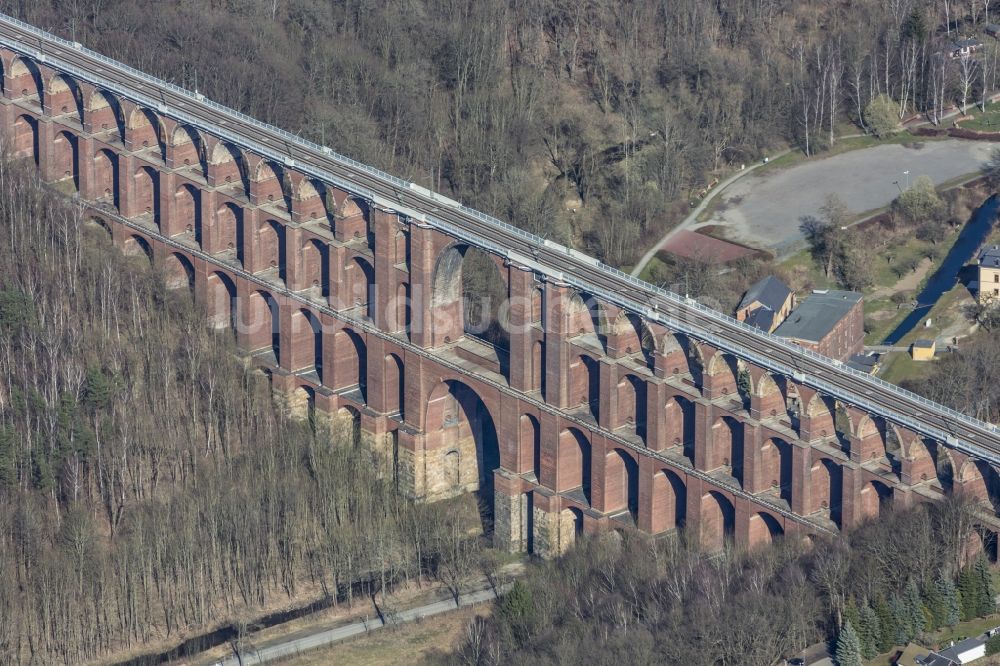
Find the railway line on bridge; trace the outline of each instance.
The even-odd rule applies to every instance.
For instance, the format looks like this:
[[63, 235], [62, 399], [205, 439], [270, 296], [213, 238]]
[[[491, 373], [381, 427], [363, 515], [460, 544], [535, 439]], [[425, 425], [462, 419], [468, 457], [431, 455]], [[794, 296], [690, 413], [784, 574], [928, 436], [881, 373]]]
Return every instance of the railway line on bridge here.
[[751, 327], [679, 295], [658, 288], [571, 249], [533, 235], [421, 187], [339, 155], [330, 150], [146, 74], [12, 18], [0, 14], [0, 44], [80, 77], [115, 93], [326, 181], [403, 215], [576, 288], [581, 289], [659, 323], [813, 387], [843, 401], [947, 443], [951, 447], [1000, 467], [1000, 428], [978, 420]]
[[[490, 428], [505, 427], [501, 462], [486, 464], [479, 440], [471, 451], [481, 471], [498, 479], [496, 501], [504, 504], [503, 544], [514, 551], [544, 541], [543, 554], [561, 552], [582, 529], [608, 529], [626, 508], [638, 526], [656, 533], [693, 522], [706, 546], [730, 532], [749, 544], [789, 528], [804, 534], [842, 529], [878, 512], [882, 500], [898, 492], [905, 506], [947, 492], [936, 471], [942, 444], [957, 455], [945, 463], [983, 500], [1000, 481], [1000, 429], [747, 325], [690, 299], [639, 280], [578, 251], [536, 236], [405, 180], [392, 176], [19, 21], [0, 15], [0, 44], [4, 60], [3, 122], [12, 126], [17, 156], [33, 155], [45, 181], [74, 178], [79, 203], [106, 228], [123, 251], [138, 237], [150, 261], [185, 259], [195, 300], [212, 309], [220, 306], [210, 281], [219, 274], [232, 281], [227, 326], [265, 326], [236, 332], [238, 344], [277, 374], [277, 392], [296, 393], [327, 413], [353, 412], [375, 438], [388, 436], [407, 456], [406, 492], [429, 499], [463, 486], [447, 469], [450, 447], [438, 434], [467, 421], [430, 415], [441, 385], [470, 381]], [[446, 280], [454, 280], [456, 248], [477, 248], [491, 255], [504, 276], [511, 304], [530, 295], [531, 307], [517, 316], [529, 330], [511, 334], [507, 369], [460, 353], [462, 311], [449, 310]], [[37, 81], [37, 98], [10, 71], [24, 59], [53, 80], [64, 75], [84, 85], [91, 100], [104, 94], [117, 98], [113, 121], [90, 119], [93, 110], [78, 92], [79, 121]], [[604, 307], [653, 336], [648, 357], [644, 339], [627, 342], [617, 324], [589, 349], [573, 309], [582, 294], [596, 303], [593, 326], [605, 326]], [[350, 287], [319, 293], [309, 287], [347, 280], [345, 259], [370, 261], [364, 300], [344, 301]], [[230, 210], [245, 211], [256, 230], [231, 231], [240, 253], [226, 253], [220, 216]], [[95, 187], [96, 167], [66, 136], [74, 135], [89, 155], [114, 157], [113, 178]], [[302, 183], [320, 183], [323, 211], [311, 210], [278, 173], [304, 178], [289, 185], [300, 197]], [[327, 268], [306, 268], [302, 240], [324, 247], [321, 261], [340, 262]], [[61, 162], [40, 147], [41, 123], [63, 140]], [[744, 402], [736, 398], [738, 366], [760, 372]], [[177, 129], [199, 135], [197, 156], [178, 157]], [[285, 207], [258, 179], [264, 165], [277, 170]], [[295, 322], [304, 312], [331, 325], [300, 336]], [[168, 186], [150, 185], [137, 205], [136, 177], [154, 171]], [[400, 366], [365, 369], [368, 344]], [[222, 172], [215, 155], [223, 144], [236, 156], [239, 171]], [[136, 135], [135, 114], [153, 117], [157, 138]], [[261, 229], [272, 223], [282, 236], [265, 257]], [[175, 213], [174, 197], [201, 190], [194, 208]], [[349, 200], [361, 200], [365, 227], [352, 227], [355, 213], [344, 213]], [[254, 297], [275, 299], [263, 320], [256, 319]], [[407, 310], [383, 311], [403, 286]], [[782, 395], [783, 408], [764, 400], [767, 381]], [[719, 357], [731, 361], [731, 384], [724, 383]], [[360, 347], [339, 346], [346, 332], [362, 340]], [[889, 436], [906, 448], [889, 455]], [[983, 513], [985, 524], [1000, 526], [992, 511]], [[410, 301], [417, 304], [419, 325], [410, 319]], [[591, 470], [591, 447], [604, 454]], [[453, 320], [438, 330], [437, 313]], [[847, 426], [833, 422], [844, 407]], [[373, 402], [363, 386], [378, 386]], [[202, 152], [210, 137], [212, 160]], [[369, 307], [383, 307], [374, 319]]]

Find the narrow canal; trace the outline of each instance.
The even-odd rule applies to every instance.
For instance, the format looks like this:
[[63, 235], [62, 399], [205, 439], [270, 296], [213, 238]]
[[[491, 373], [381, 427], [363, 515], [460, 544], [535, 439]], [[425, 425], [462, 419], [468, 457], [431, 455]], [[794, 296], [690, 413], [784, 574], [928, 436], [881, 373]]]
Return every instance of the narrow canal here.
[[949, 291], [957, 284], [959, 273], [964, 265], [974, 257], [977, 250], [990, 234], [1000, 204], [1000, 200], [995, 194], [983, 204], [959, 233], [959, 237], [936, 271], [931, 275], [922, 291], [917, 295], [915, 308], [884, 340], [884, 345], [896, 345], [904, 336], [925, 319], [931, 309], [941, 296]]

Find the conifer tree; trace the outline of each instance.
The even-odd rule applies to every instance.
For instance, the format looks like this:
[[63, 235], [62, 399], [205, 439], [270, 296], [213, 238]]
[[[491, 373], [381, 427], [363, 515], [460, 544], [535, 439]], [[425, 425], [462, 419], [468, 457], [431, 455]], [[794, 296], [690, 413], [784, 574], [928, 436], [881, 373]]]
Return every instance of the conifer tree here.
[[892, 613], [895, 630], [895, 643], [904, 645], [910, 641], [913, 637], [910, 631], [910, 618], [906, 612], [903, 602], [899, 596], [895, 595], [890, 600], [889, 605]]
[[977, 558], [973, 566], [974, 581], [978, 591], [978, 602], [976, 616], [983, 617], [993, 614], [996, 610], [995, 595], [993, 588], [991, 577], [988, 565], [984, 556], [981, 553]]
[[869, 605], [866, 604], [859, 609], [860, 624], [858, 633], [860, 638], [861, 654], [866, 659], [871, 659], [879, 654], [878, 645], [880, 631], [878, 618], [875, 612]]
[[848, 618], [845, 622], [839, 634], [835, 650], [835, 659], [837, 666], [863, 666], [861, 654], [860, 641], [858, 634]]
[[949, 578], [943, 575], [938, 578], [936, 585], [941, 598], [944, 611], [943, 619], [943, 624], [947, 626], [953, 626], [960, 621], [960, 610], [957, 590], [953, 581]]
[[896, 628], [894, 618], [888, 603], [882, 595], [878, 599], [874, 610], [878, 620], [879, 628], [877, 646], [879, 654], [887, 652], [896, 644]]
[[907, 585], [904, 592], [904, 604], [909, 620], [910, 637], [913, 637], [919, 634], [924, 630], [927, 619], [924, 613], [924, 608], [916, 582], [911, 579]]
[[958, 590], [960, 594], [961, 604], [961, 614], [962, 620], [969, 620], [977, 617], [979, 609], [983, 606], [980, 598], [981, 592], [980, 588], [976, 583], [975, 577], [970, 567], [966, 567], [960, 572], [959, 579]]
[[946, 609], [943, 596], [939, 584], [940, 579], [937, 581], [929, 582], [924, 586], [923, 595], [924, 604], [929, 612], [929, 621], [926, 628], [931, 631], [935, 630], [945, 624]]

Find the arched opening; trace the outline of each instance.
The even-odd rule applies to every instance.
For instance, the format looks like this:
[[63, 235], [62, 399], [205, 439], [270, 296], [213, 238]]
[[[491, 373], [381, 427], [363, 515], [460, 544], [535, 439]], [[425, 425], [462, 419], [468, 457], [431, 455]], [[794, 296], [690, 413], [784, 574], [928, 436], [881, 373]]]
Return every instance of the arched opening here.
[[778, 488], [780, 497], [790, 503], [792, 490], [792, 445], [779, 438], [772, 438], [762, 443], [760, 458], [761, 472], [759, 478], [762, 487]]
[[354, 239], [363, 239], [369, 243], [371, 235], [370, 222], [370, 217], [367, 203], [356, 198], [346, 197], [340, 207], [340, 213], [336, 216], [335, 235], [338, 240], [347, 241]]
[[182, 184], [175, 193], [174, 210], [175, 218], [180, 221], [184, 233], [192, 233], [199, 243], [203, 243], [203, 231], [202, 227], [200, 199], [201, 194], [199, 190], [189, 184]]
[[304, 386], [299, 386], [290, 393], [287, 398], [287, 406], [290, 417], [295, 420], [315, 422], [315, 393], [311, 388]]
[[125, 256], [139, 258], [140, 264], [144, 267], [151, 267], [153, 263], [153, 256], [152, 249], [148, 241], [141, 236], [133, 235], [126, 239], [123, 245], [122, 251]]
[[604, 488], [604, 509], [606, 513], [613, 513], [627, 509], [633, 521], [637, 518], [639, 496], [638, 491], [638, 464], [632, 456], [620, 449], [616, 449], [606, 455], [605, 461]]
[[713, 399], [725, 397], [731, 397], [743, 401], [739, 385], [739, 368], [737, 359], [723, 352], [716, 352], [709, 361], [706, 382], [706, 388], [710, 390], [709, 396]]
[[54, 117], [59, 117], [62, 121], [71, 120], [82, 124], [82, 96], [75, 80], [63, 74], [56, 74], [51, 78], [46, 90], [47, 103]]
[[886, 423], [881, 419], [876, 419], [866, 415], [860, 420], [855, 433], [855, 445], [860, 447], [860, 460], [865, 461], [879, 459], [885, 457], [887, 453], [886, 441], [887, 431]]
[[647, 420], [646, 416], [647, 398], [647, 384], [636, 375], [628, 374], [618, 384], [618, 410], [624, 425], [628, 428], [634, 428], [636, 435], [645, 442]]
[[651, 498], [652, 505], [651, 512], [651, 531], [655, 534], [682, 527], [685, 521], [686, 513], [686, 486], [677, 474], [667, 469], [662, 469], [655, 474], [652, 481]]
[[215, 272], [208, 276], [207, 283], [207, 294], [209, 323], [211, 327], [218, 329], [228, 328], [235, 332], [236, 328], [236, 304], [237, 294], [235, 284], [226, 274]]
[[280, 166], [268, 160], [263, 160], [259, 164], [255, 172], [251, 187], [251, 191], [255, 204], [273, 204], [284, 210], [290, 210], [290, 201], [284, 186], [284, 171]]
[[956, 489], [965, 494], [979, 500], [996, 512], [1000, 503], [1000, 477], [992, 466], [986, 462], [980, 460], [968, 459], [961, 465], [955, 485]]
[[212, 239], [210, 244], [212, 253], [216, 255], [224, 255], [228, 258], [235, 260], [242, 264], [244, 260], [243, 223], [243, 211], [240, 207], [227, 203], [218, 209], [213, 230], [211, 230]]
[[529, 322], [533, 324], [541, 324], [543, 319], [544, 305], [544, 294], [541, 288], [533, 288], [531, 296], [531, 305]]
[[810, 482], [811, 502], [810, 513], [821, 512], [828, 512], [831, 521], [841, 527], [842, 489], [842, 468], [834, 461], [828, 458], [823, 458], [813, 463], [810, 473]]
[[159, 173], [151, 167], [142, 166], [135, 172], [133, 182], [133, 209], [135, 216], [150, 215], [154, 223], [159, 223]]
[[136, 107], [131, 114], [126, 129], [126, 142], [131, 150], [136, 151], [147, 149], [151, 149], [157, 158], [165, 159], [165, 145], [162, 126], [158, 117], [153, 111], [142, 107]]
[[509, 348], [508, 322], [500, 315], [507, 296], [507, 282], [491, 256], [481, 250], [465, 245], [454, 245], [444, 251], [438, 259], [434, 274], [432, 305], [432, 332], [434, 345], [454, 342], [467, 335], [489, 343], [505, 355]]
[[118, 158], [114, 152], [105, 149], [97, 152], [94, 158], [94, 173], [93, 192], [97, 199], [111, 202], [115, 208], [119, 209], [119, 181]]
[[124, 141], [124, 124], [119, 103], [113, 95], [104, 90], [95, 90], [91, 96], [87, 106], [85, 120], [91, 131], [95, 134], [101, 134], [107, 132], [114, 135], [105, 138], [110, 141]]
[[873, 480], [866, 484], [862, 489], [859, 497], [860, 505], [860, 515], [861, 519], [876, 518], [885, 510], [891, 506], [892, 494], [892, 489], [880, 481]]
[[569, 507], [560, 511], [559, 518], [559, 530], [558, 553], [561, 554], [566, 552], [575, 545], [576, 541], [582, 536], [583, 532], [584, 517], [582, 510], [576, 507]]
[[449, 496], [465, 492], [477, 492], [485, 533], [492, 533], [494, 498], [494, 471], [500, 467], [499, 444], [493, 418], [485, 404], [475, 391], [463, 383], [449, 379], [435, 387], [428, 400], [425, 423], [427, 451], [439, 451], [446, 461], [454, 454], [451, 464], [456, 465], [455, 476], [428, 489], [430, 495]]
[[574, 497], [583, 503], [590, 505], [591, 499], [591, 445], [585, 435], [575, 428], [571, 428], [561, 432], [558, 443], [558, 453], [556, 463], [557, 480], [555, 490]]
[[361, 445], [361, 414], [359, 410], [350, 405], [346, 405], [339, 408], [337, 412], [337, 423], [342, 429], [348, 433], [349, 442], [355, 447]]
[[576, 343], [591, 347], [602, 354], [606, 351], [607, 329], [606, 317], [604, 309], [596, 298], [588, 294], [575, 292], [571, 295], [567, 315], [567, 334]]
[[329, 267], [327, 246], [318, 239], [308, 239], [301, 247], [301, 283], [312, 298], [324, 299], [328, 298], [328, 281]]
[[662, 439], [664, 448], [669, 448], [681, 445], [684, 454], [693, 462], [694, 457], [695, 423], [694, 403], [680, 394], [667, 398], [665, 405], [664, 417], [662, 425]]
[[536, 480], [540, 479], [541, 454], [540, 449], [540, 425], [534, 416], [526, 414], [520, 417], [519, 424], [519, 446], [520, 452], [519, 461], [519, 472], [524, 473], [532, 473]]
[[237, 147], [225, 142], [219, 142], [214, 146], [208, 169], [210, 184], [220, 187], [229, 184], [236, 188], [238, 194], [245, 197], [249, 195], [249, 183], [246, 172], [245, 163], [241, 151]]
[[109, 245], [113, 243], [113, 234], [110, 225], [104, 220], [97, 217], [92, 217], [85, 222], [85, 229], [91, 237], [97, 239], [101, 242]]
[[784, 534], [783, 528], [777, 519], [765, 512], [758, 512], [751, 517], [749, 523], [749, 532], [748, 543], [751, 548], [769, 544]]
[[320, 220], [330, 221], [329, 210], [327, 202], [327, 190], [325, 185], [320, 181], [313, 179], [305, 178], [299, 184], [293, 204], [296, 219], [301, 221]]
[[346, 292], [346, 307], [355, 309], [359, 317], [370, 317], [371, 309], [374, 305], [375, 278], [374, 269], [367, 259], [360, 256], [356, 256], [345, 265], [343, 286]]
[[51, 157], [52, 161], [51, 168], [51, 174], [56, 181], [61, 181], [71, 186], [75, 190], [79, 190], [79, 150], [77, 137], [68, 132], [59, 132], [54, 139]]
[[568, 390], [568, 402], [571, 409], [583, 405], [587, 407], [589, 413], [596, 421], [599, 417], [600, 391], [600, 370], [599, 363], [594, 359], [583, 354], [572, 361], [568, 370], [569, 385]]
[[614, 328], [614, 335], [616, 343], [616, 350], [619, 356], [634, 356], [638, 363], [650, 369], [654, 368], [656, 347], [655, 338], [646, 323], [636, 314], [629, 312], [622, 312], [617, 319]]
[[356, 401], [367, 404], [367, 350], [365, 341], [361, 336], [351, 329], [342, 329], [334, 335], [333, 346], [335, 369], [333, 376], [331, 388], [338, 390], [357, 391]]
[[176, 253], [169, 254], [164, 261], [164, 282], [167, 289], [172, 290], [186, 289], [188, 293], [193, 295], [194, 289], [194, 267], [188, 258], [182, 254]]
[[260, 354], [273, 354], [275, 364], [280, 360], [280, 332], [278, 303], [271, 294], [265, 291], [255, 291], [250, 296], [247, 302], [248, 313], [243, 322], [246, 328], [249, 351]]
[[389, 354], [385, 356], [384, 379], [384, 389], [386, 393], [386, 413], [398, 413], [401, 419], [405, 418], [404, 408], [405, 402], [404, 368], [402, 360], [396, 354]]
[[720, 467], [729, 467], [732, 475], [742, 486], [743, 480], [743, 458], [744, 448], [742, 423], [731, 417], [725, 416], [716, 419], [711, 430], [711, 449], [707, 469], [711, 470]]
[[285, 229], [277, 220], [267, 220], [260, 223], [257, 230], [257, 248], [258, 252], [257, 269], [258, 273], [269, 271], [280, 280], [285, 280]]
[[956, 475], [955, 465], [947, 449], [941, 444], [935, 442], [933, 451], [935, 462], [935, 468], [938, 480], [943, 490], [946, 494], [951, 494], [954, 489], [954, 483]]
[[43, 85], [41, 73], [35, 62], [27, 58], [19, 56], [12, 61], [10, 72], [10, 89], [6, 91], [9, 98], [31, 103], [41, 110], [43, 103]]
[[800, 436], [809, 441], [814, 441], [837, 435], [834, 419], [835, 404], [828, 398], [818, 393], [813, 395], [806, 406], [804, 417], [801, 422]]
[[776, 418], [784, 418], [787, 412], [786, 408], [785, 397], [774, 377], [765, 373], [758, 380], [755, 392], [757, 399], [757, 407], [761, 419]]
[[30, 158], [38, 167], [40, 151], [37, 120], [31, 116], [23, 114], [15, 118], [14, 125], [13, 153], [16, 158]]
[[195, 170], [199, 175], [204, 176], [207, 172], [207, 168], [202, 141], [199, 132], [191, 126], [181, 124], [175, 128], [171, 139], [172, 161], [174, 168], [189, 167]]
[[292, 314], [291, 329], [292, 341], [290, 347], [291, 357], [291, 370], [305, 374], [314, 374], [317, 380], [322, 383], [324, 379], [323, 366], [323, 340], [322, 327], [320, 321], [310, 310], [300, 309]]
[[721, 551], [732, 538], [735, 532], [735, 513], [733, 505], [728, 498], [716, 491], [710, 491], [702, 496], [699, 525], [700, 531], [700, 543], [703, 550], [710, 553]]

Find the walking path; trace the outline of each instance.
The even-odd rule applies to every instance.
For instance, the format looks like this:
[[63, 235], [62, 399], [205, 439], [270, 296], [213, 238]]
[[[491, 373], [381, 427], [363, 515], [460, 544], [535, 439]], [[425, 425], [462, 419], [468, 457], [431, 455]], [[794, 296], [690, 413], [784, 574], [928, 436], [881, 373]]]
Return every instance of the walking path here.
[[[245, 650], [239, 655], [233, 655], [214, 662], [211, 666], [250, 666], [292, 657], [303, 652], [383, 628], [411, 622], [468, 606], [478, 604], [495, 599], [498, 595], [491, 586], [477, 591], [461, 594], [457, 603], [453, 597], [395, 613], [383, 620], [379, 618], [357, 622], [329, 629], [317, 630], [299, 634]], [[504, 593], [506, 586], [502, 586], [498, 593]]]

